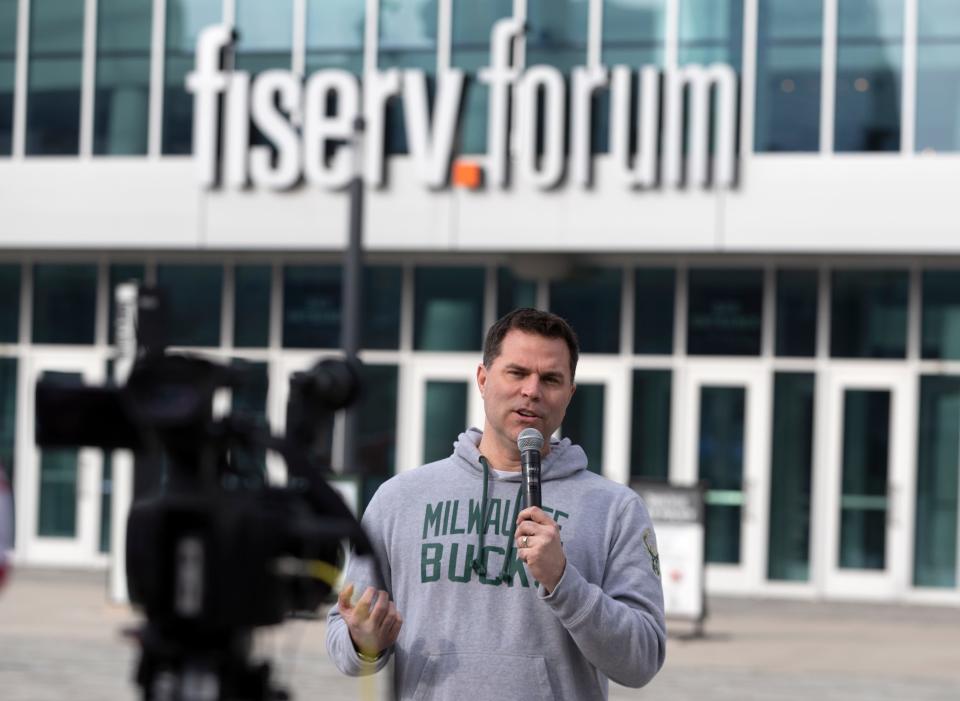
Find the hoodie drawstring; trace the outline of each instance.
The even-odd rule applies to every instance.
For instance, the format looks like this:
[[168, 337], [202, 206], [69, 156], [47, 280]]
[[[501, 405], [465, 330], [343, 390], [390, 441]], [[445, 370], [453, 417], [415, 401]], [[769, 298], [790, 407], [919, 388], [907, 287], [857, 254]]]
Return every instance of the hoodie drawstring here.
[[[483, 556], [484, 540], [489, 519], [488, 497], [489, 466], [485, 457], [480, 456], [480, 461], [483, 467], [483, 487], [481, 505], [482, 522], [478, 534], [478, 546], [477, 555], [471, 564], [472, 569], [481, 577], [485, 577], [487, 572]], [[516, 520], [519, 513], [520, 500], [522, 495], [522, 482], [514, 501], [514, 510], [511, 528], [507, 540], [506, 553], [500, 573], [493, 579], [494, 583], [498, 585], [504, 581], [512, 581], [512, 576], [508, 572], [513, 556], [514, 544], [514, 536], [516, 528]]]

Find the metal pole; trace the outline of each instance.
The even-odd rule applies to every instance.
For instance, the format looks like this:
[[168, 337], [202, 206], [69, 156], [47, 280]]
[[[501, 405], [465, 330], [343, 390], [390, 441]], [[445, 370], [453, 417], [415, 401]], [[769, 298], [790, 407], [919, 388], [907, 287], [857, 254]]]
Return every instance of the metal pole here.
[[[354, 173], [349, 185], [350, 208], [349, 217], [349, 235], [344, 258], [342, 288], [343, 305], [342, 346], [346, 358], [353, 361], [357, 360], [361, 341], [362, 299], [362, 246], [364, 189], [363, 184], [362, 161], [364, 122], [362, 116], [355, 119], [353, 143], [355, 162]], [[344, 419], [343, 448], [341, 468], [347, 472], [357, 470], [357, 443], [358, 413], [356, 403], [345, 410]]]

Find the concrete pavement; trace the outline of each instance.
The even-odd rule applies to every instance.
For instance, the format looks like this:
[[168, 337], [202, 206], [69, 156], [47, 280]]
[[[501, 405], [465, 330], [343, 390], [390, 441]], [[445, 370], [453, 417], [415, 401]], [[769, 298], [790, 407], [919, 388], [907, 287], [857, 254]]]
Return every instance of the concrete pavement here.
[[[960, 697], [960, 609], [713, 599], [704, 639], [670, 637], [666, 667], [648, 688], [638, 691], [611, 686], [611, 698], [617, 701], [631, 699], [745, 701], [957, 701]], [[0, 698], [4, 701], [118, 701], [137, 698], [131, 681], [136, 649], [119, 632], [138, 620], [128, 607], [108, 603], [103, 573], [29, 570], [15, 572], [8, 588], [0, 593]], [[357, 680], [342, 677], [325, 657], [322, 622], [285, 624], [258, 642], [259, 648], [279, 663], [279, 677], [289, 682], [296, 699], [377, 700], [383, 698], [383, 678]]]

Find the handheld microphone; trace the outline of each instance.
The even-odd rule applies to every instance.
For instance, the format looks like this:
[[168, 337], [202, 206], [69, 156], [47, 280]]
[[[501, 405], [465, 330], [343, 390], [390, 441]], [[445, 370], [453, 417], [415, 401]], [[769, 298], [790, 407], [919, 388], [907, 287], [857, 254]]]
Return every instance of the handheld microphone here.
[[542, 434], [535, 428], [529, 427], [521, 431], [518, 437], [517, 442], [521, 457], [521, 462], [524, 498], [527, 507], [533, 506], [541, 507], [541, 451], [544, 441]]

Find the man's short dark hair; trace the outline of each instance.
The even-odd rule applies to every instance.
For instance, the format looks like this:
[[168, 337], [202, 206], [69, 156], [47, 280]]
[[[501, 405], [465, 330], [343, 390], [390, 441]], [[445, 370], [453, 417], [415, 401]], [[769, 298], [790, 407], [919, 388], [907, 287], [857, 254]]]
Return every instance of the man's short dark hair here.
[[548, 338], [560, 338], [567, 344], [570, 358], [571, 383], [574, 379], [579, 353], [579, 346], [576, 334], [567, 321], [556, 314], [531, 308], [520, 308], [507, 313], [492, 325], [486, 335], [483, 350], [483, 365], [489, 369], [501, 352], [502, 341], [509, 331], [514, 329]]

